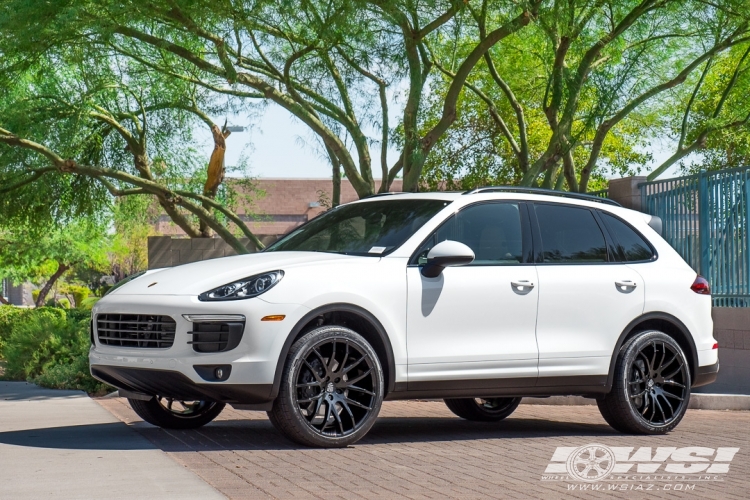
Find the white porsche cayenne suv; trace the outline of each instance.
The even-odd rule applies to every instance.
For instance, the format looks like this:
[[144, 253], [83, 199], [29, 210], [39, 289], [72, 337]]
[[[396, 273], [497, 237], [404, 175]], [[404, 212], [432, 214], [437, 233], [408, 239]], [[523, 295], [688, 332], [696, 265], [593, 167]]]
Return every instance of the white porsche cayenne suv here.
[[143, 420], [166, 428], [195, 428], [212, 421], [227, 403], [238, 409], [266, 410], [273, 425], [292, 440], [309, 446], [340, 447], [356, 442], [370, 430], [384, 400], [442, 398], [453, 413], [467, 420], [498, 421], [511, 414], [524, 396], [578, 395], [595, 398], [606, 422], [625, 433], [658, 434], [668, 432], [680, 422], [688, 406], [691, 388], [713, 382], [718, 374], [718, 346], [713, 336], [709, 287], [660, 236], [661, 220], [598, 198], [532, 189], [483, 188], [464, 193], [433, 193], [381, 195], [337, 207], [294, 230], [261, 253], [229, 257], [150, 271], [115, 288], [93, 310], [90, 359], [92, 376], [119, 389]]

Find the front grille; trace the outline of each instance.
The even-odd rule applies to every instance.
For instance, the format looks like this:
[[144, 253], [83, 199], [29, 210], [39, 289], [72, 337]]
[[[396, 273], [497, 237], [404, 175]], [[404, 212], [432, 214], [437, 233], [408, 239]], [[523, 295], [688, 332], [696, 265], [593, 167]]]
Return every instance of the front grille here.
[[238, 346], [244, 331], [244, 322], [215, 322], [195, 322], [193, 325], [193, 331], [187, 332], [194, 338], [187, 343], [193, 345], [194, 351], [202, 353], [221, 352], [232, 350]]
[[100, 344], [110, 346], [144, 348], [170, 348], [174, 342], [176, 326], [175, 320], [168, 316], [127, 314], [101, 314], [96, 317], [97, 327], [97, 333]]

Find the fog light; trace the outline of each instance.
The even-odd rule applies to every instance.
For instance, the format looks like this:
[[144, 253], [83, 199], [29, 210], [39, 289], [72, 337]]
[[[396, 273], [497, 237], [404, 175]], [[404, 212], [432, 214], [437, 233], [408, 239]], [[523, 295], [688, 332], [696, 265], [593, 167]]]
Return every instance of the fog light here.
[[222, 380], [224, 375], [224, 372], [222, 368], [217, 368], [215, 371], [215, 375], [217, 379]]

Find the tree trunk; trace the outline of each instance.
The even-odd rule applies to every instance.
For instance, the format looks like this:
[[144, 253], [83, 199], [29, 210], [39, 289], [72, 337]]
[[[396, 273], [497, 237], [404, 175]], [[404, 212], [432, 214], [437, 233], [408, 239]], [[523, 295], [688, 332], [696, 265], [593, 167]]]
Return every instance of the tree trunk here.
[[[204, 186], [203, 195], [212, 199], [215, 198], [219, 187], [224, 180], [225, 170], [225, 165], [226, 139], [231, 133], [226, 128], [226, 122], [222, 130], [215, 124], [211, 125], [211, 130], [214, 142], [214, 147], [209, 161], [206, 181]], [[199, 228], [202, 237], [213, 237], [212, 231], [205, 221], [201, 220]], [[211, 207], [204, 203], [203, 206], [209, 213], [212, 211]]]
[[6, 305], [10, 305], [10, 304], [0, 293], [0, 304]]
[[49, 292], [60, 277], [68, 270], [73, 266], [61, 263], [58, 263], [58, 269], [51, 277], [41, 290], [35, 304], [36, 307], [42, 307], [45, 303], [45, 299]]

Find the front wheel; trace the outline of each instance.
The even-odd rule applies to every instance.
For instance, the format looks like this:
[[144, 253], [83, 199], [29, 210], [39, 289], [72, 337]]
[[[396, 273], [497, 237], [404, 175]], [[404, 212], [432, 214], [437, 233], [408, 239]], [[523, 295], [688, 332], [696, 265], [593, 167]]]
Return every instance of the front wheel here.
[[138, 416], [148, 423], [159, 427], [173, 429], [193, 429], [203, 426], [215, 419], [221, 412], [225, 405], [222, 403], [206, 401], [186, 401], [156, 396], [148, 401], [128, 399], [129, 403]]
[[364, 338], [350, 329], [338, 326], [324, 326], [311, 331], [295, 342], [289, 353], [284, 370], [278, 395], [269, 414], [270, 422], [289, 439], [304, 445], [319, 447], [345, 447], [359, 440], [369, 431], [378, 415], [382, 403], [384, 391], [384, 379], [380, 362], [374, 350]]
[[691, 382], [689, 366], [685, 355], [677, 342], [666, 334], [658, 331], [645, 331], [637, 334], [622, 347], [617, 358], [612, 389], [610, 393], [596, 400], [603, 418], [615, 429], [621, 432], [639, 434], [664, 434], [676, 427], [683, 417], [689, 404]]
[[456, 415], [467, 420], [488, 422], [493, 421], [498, 421], [504, 419], [514, 412], [520, 403], [522, 398], [461, 398], [459, 399], [445, 399], [444, 401], [448, 408]]

